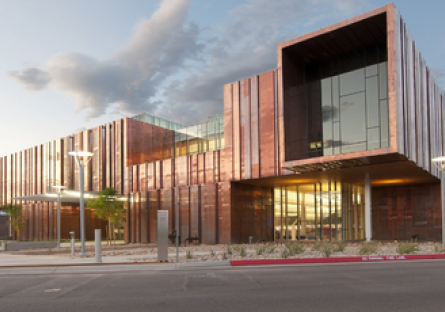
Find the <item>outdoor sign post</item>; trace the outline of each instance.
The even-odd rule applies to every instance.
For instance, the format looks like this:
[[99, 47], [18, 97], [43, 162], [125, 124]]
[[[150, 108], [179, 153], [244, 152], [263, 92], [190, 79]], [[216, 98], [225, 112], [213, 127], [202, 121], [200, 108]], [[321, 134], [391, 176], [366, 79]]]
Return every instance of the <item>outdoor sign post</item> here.
[[158, 262], [168, 262], [168, 210], [158, 210], [157, 213], [157, 233], [158, 253]]

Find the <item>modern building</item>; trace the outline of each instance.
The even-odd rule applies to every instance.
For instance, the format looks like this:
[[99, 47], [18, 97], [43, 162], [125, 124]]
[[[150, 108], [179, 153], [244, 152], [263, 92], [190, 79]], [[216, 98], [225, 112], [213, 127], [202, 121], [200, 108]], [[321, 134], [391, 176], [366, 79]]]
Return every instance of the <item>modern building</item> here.
[[[277, 69], [224, 85], [224, 113], [197, 125], [185, 126], [145, 114], [121, 119], [0, 158], [0, 201], [5, 204], [15, 200], [24, 205], [28, 218], [22, 239], [50, 239], [55, 237], [55, 205], [50, 199], [51, 185], [60, 184], [74, 191], [79, 189], [79, 172], [68, 152], [77, 150], [92, 151], [94, 155], [85, 172], [86, 191], [96, 192], [106, 187], [112, 187], [129, 199], [124, 235], [125, 242], [157, 242], [156, 210], [169, 210], [169, 232], [175, 231], [175, 219], [179, 218], [179, 233], [182, 244], [189, 240], [206, 244], [247, 242], [250, 236], [256, 241], [293, 240], [403, 240], [418, 235], [420, 240], [441, 240], [442, 227], [441, 218], [440, 172], [432, 164], [431, 159], [445, 154], [443, 118], [444, 105], [442, 94], [396, 8], [391, 4], [278, 45], [277, 50]], [[72, 230], [79, 232], [79, 207], [72, 201], [62, 206], [62, 238]], [[92, 238], [94, 227], [103, 226], [87, 208], [87, 237]], [[179, 197], [179, 215], [175, 215], [176, 193]]]

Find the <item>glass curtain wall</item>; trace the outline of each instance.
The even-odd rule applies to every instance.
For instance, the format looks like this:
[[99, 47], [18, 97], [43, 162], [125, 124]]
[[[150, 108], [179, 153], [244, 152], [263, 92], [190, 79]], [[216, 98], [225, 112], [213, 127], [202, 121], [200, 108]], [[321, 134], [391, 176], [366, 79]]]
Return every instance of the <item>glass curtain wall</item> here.
[[219, 150], [224, 148], [224, 114], [220, 114], [208, 117], [207, 121], [191, 126], [185, 126], [175, 122], [170, 121], [147, 114], [143, 113], [132, 117], [133, 119], [174, 131], [175, 147], [174, 157], [192, 155], [206, 152]]
[[335, 76], [329, 77], [321, 80], [321, 86], [323, 118], [323, 156], [329, 155], [389, 147], [388, 93], [387, 62], [383, 62]]
[[364, 192], [362, 187], [350, 184], [337, 182], [328, 182], [303, 185], [274, 187], [274, 220], [275, 240], [360, 240], [365, 238], [364, 201]]

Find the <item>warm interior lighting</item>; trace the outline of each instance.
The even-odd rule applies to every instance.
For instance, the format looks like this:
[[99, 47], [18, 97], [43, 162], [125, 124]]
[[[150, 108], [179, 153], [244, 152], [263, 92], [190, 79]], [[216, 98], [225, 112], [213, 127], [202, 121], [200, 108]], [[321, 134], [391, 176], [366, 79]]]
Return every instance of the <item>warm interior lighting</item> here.
[[68, 155], [76, 157], [90, 157], [94, 154], [90, 152], [84, 152], [80, 151], [82, 152], [69, 152]]

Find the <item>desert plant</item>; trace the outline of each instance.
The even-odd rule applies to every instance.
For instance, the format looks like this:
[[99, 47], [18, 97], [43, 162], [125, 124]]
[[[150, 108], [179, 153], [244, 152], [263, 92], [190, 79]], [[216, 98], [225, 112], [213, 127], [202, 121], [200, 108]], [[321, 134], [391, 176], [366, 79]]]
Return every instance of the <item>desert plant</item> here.
[[343, 252], [346, 246], [346, 243], [342, 241], [339, 241], [337, 245], [335, 246], [334, 251], [339, 252]]
[[234, 250], [239, 253], [239, 256], [244, 257], [247, 255], [246, 250], [244, 246], [236, 246], [238, 247], [233, 247]]
[[214, 249], [210, 249], [210, 255], [212, 258], [215, 254], [213, 250]]
[[402, 255], [407, 254], [411, 254], [415, 252], [417, 248], [417, 244], [409, 242], [406, 243], [400, 243], [397, 248], [396, 250], [398, 254]]
[[273, 246], [269, 246], [267, 249], [267, 253], [270, 254], [274, 254], [276, 247], [277, 246], [271, 245]]
[[315, 251], [320, 251], [322, 247], [322, 243], [316, 243], [312, 246], [312, 250]]
[[21, 241], [20, 240], [20, 229], [26, 225], [26, 221], [25, 220], [26, 216], [24, 212], [22, 210], [22, 205], [9, 204], [5, 204], [2, 208], [3, 212], [4, 212], [12, 218], [5, 223], [9, 225], [12, 225], [17, 234], [17, 240]]
[[232, 255], [233, 254], [233, 250], [231, 244], [228, 244], [226, 248], [227, 249], [227, 253], [228, 255]]
[[281, 257], [284, 259], [288, 258], [289, 254], [289, 252], [288, 248], [283, 248], [281, 252]]
[[444, 253], [445, 251], [445, 246], [441, 245], [434, 245], [434, 249], [435, 253]]
[[193, 257], [193, 252], [191, 250], [187, 250], [186, 253], [186, 259], [192, 259]]
[[305, 248], [300, 244], [290, 244], [288, 248], [289, 254], [289, 255], [293, 256], [294, 255], [299, 254], [305, 251]]
[[257, 255], [259, 256], [262, 255], [265, 250], [265, 247], [263, 246], [257, 246], [259, 247], [255, 248], [256, 254]]
[[359, 254], [362, 255], [366, 255], [377, 252], [378, 248], [378, 247], [375, 243], [371, 243], [367, 242], [362, 244], [359, 249]]
[[328, 243], [322, 245], [321, 250], [323, 254], [324, 257], [328, 258], [332, 254], [333, 248], [332, 244]]

